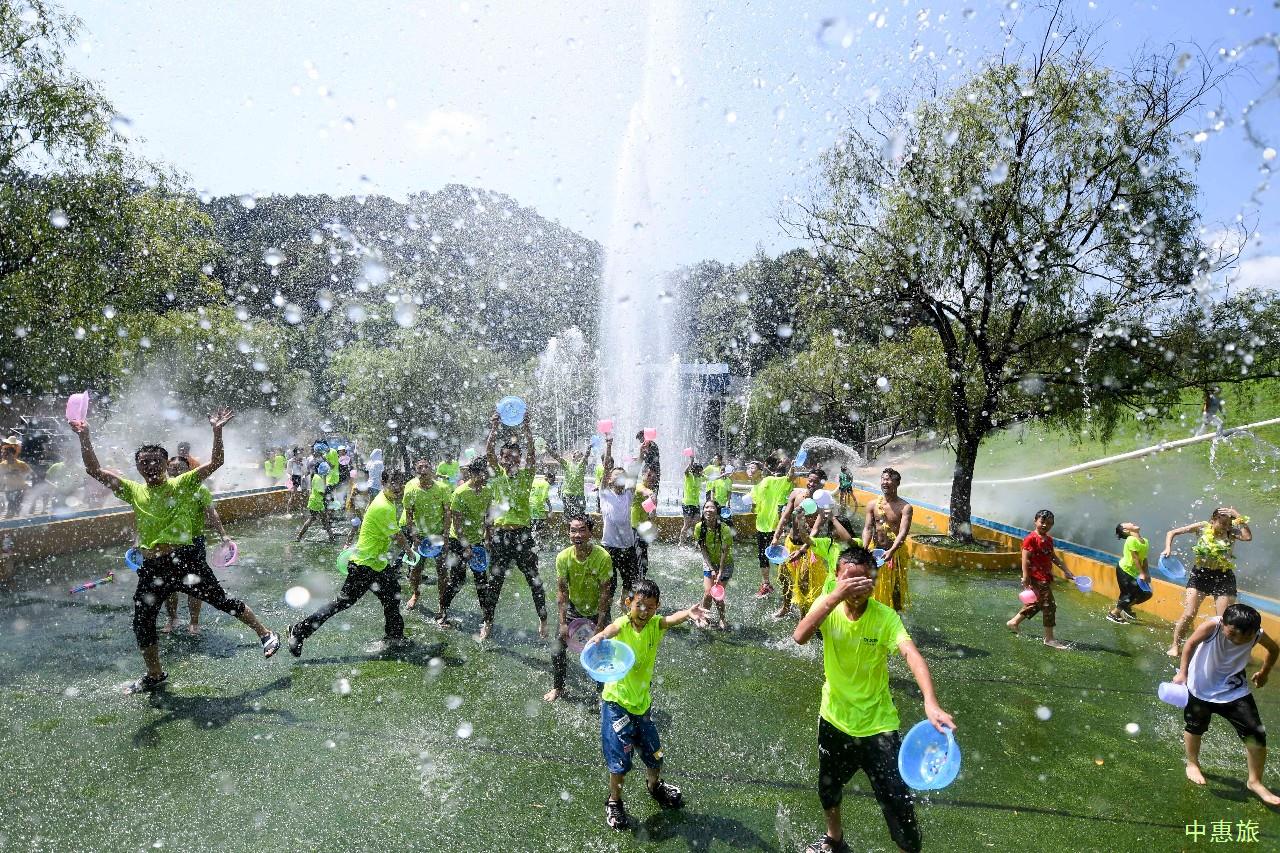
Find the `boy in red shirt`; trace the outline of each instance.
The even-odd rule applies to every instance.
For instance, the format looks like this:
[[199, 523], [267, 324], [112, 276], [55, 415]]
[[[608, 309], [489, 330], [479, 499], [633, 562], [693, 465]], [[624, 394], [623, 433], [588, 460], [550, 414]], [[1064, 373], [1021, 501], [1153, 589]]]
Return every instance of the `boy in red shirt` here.
[[1042, 612], [1045, 645], [1058, 649], [1068, 648], [1067, 644], [1054, 639], [1054, 627], [1056, 623], [1056, 606], [1052, 590], [1052, 566], [1057, 565], [1068, 580], [1073, 580], [1074, 576], [1055, 552], [1053, 540], [1049, 533], [1054, 524], [1054, 514], [1048, 510], [1039, 510], [1034, 517], [1035, 529], [1025, 537], [1022, 544], [1021, 579], [1023, 587], [1032, 590], [1036, 596], [1035, 601], [1023, 607], [1006, 625], [1016, 634], [1021, 623], [1037, 613]]

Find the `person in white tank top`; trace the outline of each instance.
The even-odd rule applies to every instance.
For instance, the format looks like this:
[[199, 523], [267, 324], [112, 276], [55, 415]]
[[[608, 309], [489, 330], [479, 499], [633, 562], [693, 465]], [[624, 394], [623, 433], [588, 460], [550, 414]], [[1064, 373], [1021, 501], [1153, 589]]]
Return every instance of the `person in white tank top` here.
[[1251, 606], [1237, 603], [1227, 607], [1221, 617], [1208, 619], [1193, 632], [1182, 651], [1179, 670], [1172, 682], [1187, 685], [1189, 696], [1184, 712], [1184, 743], [1187, 761], [1186, 776], [1197, 785], [1207, 784], [1198, 762], [1201, 744], [1213, 714], [1221, 716], [1232, 725], [1245, 744], [1248, 772], [1247, 787], [1268, 805], [1280, 805], [1280, 797], [1270, 791], [1263, 782], [1266, 754], [1266, 732], [1245, 673], [1255, 645], [1260, 645], [1267, 653], [1262, 665], [1252, 677], [1253, 687], [1263, 688], [1280, 652], [1280, 646], [1261, 630], [1261, 614]]

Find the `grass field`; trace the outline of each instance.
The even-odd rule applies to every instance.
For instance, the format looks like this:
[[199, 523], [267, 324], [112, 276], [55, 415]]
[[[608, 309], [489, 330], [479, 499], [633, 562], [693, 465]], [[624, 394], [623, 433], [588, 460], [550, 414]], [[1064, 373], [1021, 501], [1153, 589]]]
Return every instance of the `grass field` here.
[[[615, 834], [602, 821], [605, 786], [593, 689], [571, 663], [572, 701], [549, 706], [539, 699], [549, 685], [548, 649], [536, 638], [534, 613], [522, 577], [507, 581], [494, 639], [483, 645], [471, 638], [479, 617], [470, 586], [454, 607], [465, 628], [441, 633], [421, 613], [407, 616], [413, 646], [395, 655], [380, 651], [381, 612], [371, 597], [335, 619], [307, 643], [304, 657], [263, 660], [252, 633], [220, 614], [210, 613], [202, 637], [161, 639], [170, 688], [151, 697], [124, 696], [121, 688], [141, 672], [129, 625], [133, 579], [72, 597], [66, 588], [119, 563], [113, 555], [83, 555], [32, 568], [0, 598], [0, 700], [8, 728], [0, 743], [0, 849], [41, 851], [216, 850], [798, 850], [821, 833], [816, 792], [816, 718], [822, 675], [819, 647], [796, 648], [788, 624], [769, 621], [767, 603], [753, 600], [754, 556], [739, 552], [737, 585], [730, 588], [731, 633], [674, 628], [660, 649], [655, 688], [656, 717], [669, 761], [667, 775], [686, 792], [683, 813], [660, 813], [633, 774], [626, 791], [636, 830]], [[1231, 728], [1217, 719], [1204, 743], [1208, 788], [1195, 788], [1183, 779], [1180, 714], [1155, 699], [1155, 686], [1169, 675], [1167, 623], [1115, 626], [1102, 619], [1106, 601], [1059, 587], [1059, 636], [1076, 648], [1054, 652], [1038, 642], [1038, 621], [1015, 638], [1002, 625], [1017, 607], [1015, 579], [918, 571], [907, 625], [930, 664], [942, 705], [956, 716], [965, 763], [956, 783], [919, 801], [918, 813], [929, 850], [1183, 850], [1197, 846], [1184, 832], [1190, 822], [1256, 822], [1260, 849], [1277, 849], [1280, 820], [1243, 789], [1244, 753]], [[286, 522], [279, 519], [237, 527], [244, 564], [225, 573], [227, 585], [279, 629], [302, 614], [283, 603], [284, 589], [300, 583], [315, 593], [307, 612], [334, 590], [333, 547], [314, 542], [285, 553]], [[655, 545], [651, 573], [662, 586], [664, 611], [687, 605], [700, 587], [700, 568], [691, 553]], [[892, 850], [878, 807], [860, 776], [848, 789], [844, 823], [854, 850]], [[905, 729], [923, 716], [919, 696], [901, 660], [892, 660], [892, 686]], [[1258, 691], [1264, 720], [1280, 721], [1280, 685]]]

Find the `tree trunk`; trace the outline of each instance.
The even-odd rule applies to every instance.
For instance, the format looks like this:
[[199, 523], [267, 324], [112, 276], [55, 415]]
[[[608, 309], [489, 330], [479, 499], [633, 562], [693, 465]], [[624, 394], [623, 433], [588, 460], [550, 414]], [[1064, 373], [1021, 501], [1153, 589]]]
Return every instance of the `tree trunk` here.
[[977, 454], [981, 436], [964, 430], [957, 430], [956, 459], [951, 490], [949, 509], [949, 533], [953, 538], [966, 542], [972, 542], [971, 518], [972, 514], [972, 490]]

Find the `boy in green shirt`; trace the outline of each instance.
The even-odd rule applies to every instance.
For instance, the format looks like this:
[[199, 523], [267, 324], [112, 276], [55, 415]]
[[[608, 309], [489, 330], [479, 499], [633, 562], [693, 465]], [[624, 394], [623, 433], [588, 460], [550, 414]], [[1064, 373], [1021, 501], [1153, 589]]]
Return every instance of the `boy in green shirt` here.
[[497, 514], [493, 524], [493, 544], [489, 572], [490, 597], [494, 607], [498, 603], [509, 565], [513, 562], [526, 579], [539, 621], [539, 637], [545, 639], [547, 635], [547, 613], [545, 593], [539, 574], [537, 553], [531, 529], [530, 502], [534, 476], [535, 451], [530, 416], [526, 415], [521, 428], [525, 446], [523, 458], [519, 444], [511, 440], [503, 444], [500, 457], [495, 451], [496, 435], [501, 418], [494, 412], [486, 442], [486, 456], [496, 473], [490, 484]]
[[635, 654], [635, 663], [621, 679], [606, 684], [601, 695], [601, 726], [602, 748], [609, 774], [609, 793], [605, 808], [607, 825], [616, 830], [626, 829], [629, 821], [621, 796], [623, 782], [631, 767], [633, 752], [638, 751], [647, 768], [647, 790], [662, 808], [678, 809], [684, 805], [680, 789], [660, 779], [663, 755], [657, 730], [652, 720], [650, 686], [658, 648], [663, 632], [688, 620], [704, 618], [706, 612], [699, 604], [665, 617], [656, 616], [661, 591], [654, 581], [643, 578], [635, 582], [625, 601], [628, 612], [592, 637], [588, 645], [603, 639], [614, 639], [629, 646]]
[[[447, 614], [448, 608], [465, 581], [474, 547], [484, 547], [490, 544], [492, 535], [490, 516], [492, 498], [488, 483], [489, 475], [488, 461], [483, 458], [476, 458], [467, 467], [467, 480], [454, 489], [445, 518], [445, 529], [450, 531], [442, 560], [437, 561], [439, 601], [440, 607], [436, 625], [443, 629], [451, 627]], [[492, 628], [495, 603], [489, 593], [489, 573], [487, 569], [482, 571], [471, 571], [482, 613], [482, 625], [479, 634], [480, 639], [487, 639]]]
[[[416, 477], [408, 482], [404, 489], [400, 522], [401, 527], [409, 531], [412, 545], [428, 540], [433, 540], [438, 544], [443, 542], [443, 537], [446, 532], [445, 516], [454, 488], [436, 476], [428, 459], [422, 458], [415, 463]], [[412, 594], [406, 603], [406, 610], [412, 610], [417, 606], [423, 565], [428, 558], [423, 558], [411, 567], [409, 579]], [[433, 565], [438, 565], [438, 560], [432, 559]]]
[[385, 640], [394, 646], [404, 643], [404, 624], [399, 608], [399, 569], [402, 559], [389, 560], [393, 544], [403, 551], [411, 547], [409, 540], [401, 531], [399, 521], [400, 510], [396, 503], [402, 497], [405, 479], [403, 471], [385, 466], [382, 473], [382, 489], [365, 512], [354, 553], [348, 563], [347, 575], [337, 597], [302, 621], [290, 626], [287, 634], [289, 651], [295, 657], [301, 655], [304, 641], [331, 617], [355, 604], [365, 593], [372, 590], [381, 603], [384, 613]]
[[595, 618], [597, 633], [605, 630], [608, 620], [613, 589], [612, 559], [606, 549], [592, 542], [593, 520], [585, 514], [569, 518], [569, 537], [571, 545], [559, 553], [556, 559], [558, 630], [552, 653], [553, 688], [544, 695], [544, 701], [552, 702], [564, 695], [567, 664], [566, 648], [569, 640], [568, 626], [571, 621], [582, 618]]
[[865, 771], [887, 822], [892, 839], [902, 851], [919, 851], [922, 845], [911, 793], [898, 771], [899, 717], [889, 690], [887, 658], [895, 649], [904, 657], [920, 689], [927, 718], [939, 731], [956, 728], [953, 720], [937, 703], [928, 667], [904, 627], [897, 612], [872, 598], [874, 561], [868, 550], [855, 545], [839, 555], [836, 577], [827, 581], [826, 588], [793, 632], [795, 642], [804, 645], [821, 629], [825, 678], [822, 690], [818, 731], [819, 773], [818, 794], [825, 813], [826, 834], [807, 848], [810, 853], [841, 853], [850, 849], [843, 836], [840, 810], [844, 787], [859, 769]]
[[295, 541], [301, 542], [311, 525], [318, 520], [323, 526], [329, 541], [334, 541], [334, 534], [325, 502], [328, 489], [327, 482], [327, 475], [329, 471], [328, 462], [321, 461], [317, 465], [314, 472], [310, 478], [309, 494], [307, 504], [308, 516], [303, 525], [296, 535]]
[[264, 657], [271, 658], [279, 648], [279, 637], [263, 625], [246, 603], [228, 596], [193, 542], [190, 519], [195, 512], [203, 512], [196, 496], [201, 483], [222, 466], [224, 459], [223, 428], [234, 416], [230, 409], [224, 408], [208, 417], [214, 437], [210, 462], [173, 479], [167, 476], [168, 452], [159, 445], [144, 445], [135, 452], [135, 463], [143, 482], [127, 481], [116, 472], [100, 467], [86, 422], [71, 421], [70, 428], [79, 436], [82, 458], [88, 476], [101, 483], [134, 509], [138, 538], [143, 560], [133, 598], [133, 630], [146, 666], [146, 674], [129, 692], [154, 691], [168, 680], [161, 666], [157, 645], [157, 615], [170, 592], [184, 591], [231, 615], [255, 631], [261, 641]]
[[[200, 559], [205, 559], [206, 552], [205, 531], [207, 525], [218, 533], [221, 544], [229, 541], [221, 522], [210, 491], [204, 484], [197, 489], [195, 502], [190, 508], [191, 513], [188, 519], [193, 544], [200, 550]], [[202, 601], [189, 593], [187, 599], [189, 614], [188, 633], [193, 636], [199, 633], [199, 617]], [[169, 595], [166, 601], [167, 623], [161, 630], [165, 633], [170, 633], [177, 628], [178, 596], [176, 591]], [[171, 479], [190, 471], [188, 460], [176, 457], [169, 460], [167, 471]]]
[[[1124, 540], [1123, 554], [1116, 567], [1117, 584], [1120, 592], [1116, 605], [1107, 615], [1107, 620], [1119, 624], [1137, 622], [1132, 606], [1143, 603], [1153, 597], [1148, 566], [1149, 541], [1141, 535], [1140, 525], [1132, 522], [1121, 522], [1115, 529], [1117, 538]], [[1140, 580], [1147, 585], [1145, 591], [1139, 584]]]

